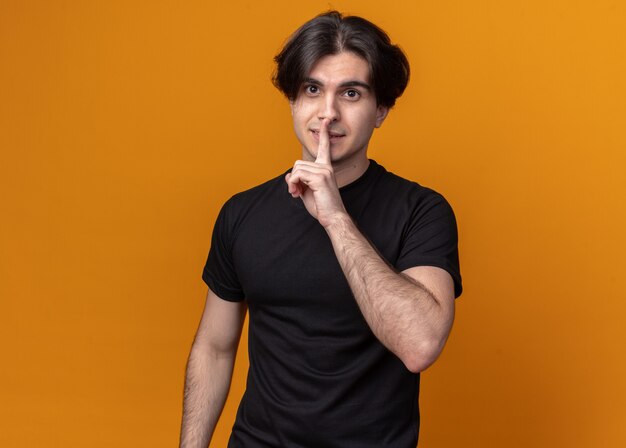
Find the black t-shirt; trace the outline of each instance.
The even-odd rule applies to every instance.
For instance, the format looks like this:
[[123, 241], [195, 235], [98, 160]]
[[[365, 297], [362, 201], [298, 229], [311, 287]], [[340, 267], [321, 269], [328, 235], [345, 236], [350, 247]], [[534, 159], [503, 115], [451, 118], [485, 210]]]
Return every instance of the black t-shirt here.
[[[248, 345], [250, 363], [246, 391], [239, 407], [229, 447], [360, 447], [416, 447], [419, 426], [418, 394], [419, 376], [408, 371], [402, 362], [376, 339], [359, 310], [324, 229], [306, 210], [301, 200], [291, 198], [283, 175], [233, 197], [223, 206], [215, 225], [210, 253], [202, 277], [215, 294], [227, 301], [247, 300], [250, 320]], [[372, 160], [366, 172], [358, 179], [340, 190], [346, 209], [360, 229], [388, 262], [399, 271], [420, 265], [437, 266], [449, 272], [453, 279], [457, 298], [462, 289], [458, 257], [456, 223], [452, 209], [440, 194], [390, 173]]]

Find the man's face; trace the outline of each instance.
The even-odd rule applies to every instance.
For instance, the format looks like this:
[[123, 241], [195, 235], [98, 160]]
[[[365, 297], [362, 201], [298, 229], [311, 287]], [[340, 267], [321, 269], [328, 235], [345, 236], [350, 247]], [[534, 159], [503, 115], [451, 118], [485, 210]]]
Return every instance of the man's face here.
[[327, 118], [331, 120], [329, 126], [331, 159], [334, 167], [347, 166], [351, 164], [367, 164], [367, 147], [374, 128], [379, 127], [387, 116], [388, 108], [377, 105], [375, 93], [369, 85], [369, 67], [365, 60], [351, 52], [345, 52], [334, 55], [326, 56], [317, 61], [308, 75], [295, 101], [291, 103], [291, 108], [295, 132], [302, 146], [303, 160], [315, 161], [319, 144], [319, 130], [323, 119]]

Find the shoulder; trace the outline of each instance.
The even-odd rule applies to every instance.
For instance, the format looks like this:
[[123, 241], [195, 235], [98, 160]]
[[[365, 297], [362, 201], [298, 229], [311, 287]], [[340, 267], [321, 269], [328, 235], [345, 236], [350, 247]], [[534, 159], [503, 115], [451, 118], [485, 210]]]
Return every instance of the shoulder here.
[[445, 209], [452, 212], [451, 206], [442, 194], [431, 188], [422, 185], [415, 181], [407, 179], [385, 169], [383, 166], [376, 164], [379, 172], [377, 189], [382, 193], [398, 199], [398, 201], [417, 209], [429, 209], [433, 207]]
[[281, 207], [283, 201], [287, 201], [290, 197], [287, 193], [287, 187], [284, 180], [284, 173], [251, 188], [237, 193], [231, 196], [223, 205], [218, 215], [217, 222], [227, 229], [236, 234], [241, 225], [250, 218], [255, 218], [262, 219], [275, 210]]
[[444, 196], [437, 191], [401, 177], [386, 171], [381, 178], [381, 185], [385, 185], [385, 189], [395, 189], [395, 196], [388, 208], [398, 213], [394, 215], [389, 211], [385, 216], [399, 216], [402, 224], [400, 229], [401, 241], [401, 251], [394, 265], [400, 271], [419, 266], [432, 266], [444, 269], [451, 275], [455, 286], [455, 296], [458, 297], [462, 291], [462, 283], [459, 265], [457, 222], [452, 208]]
[[224, 208], [231, 210], [246, 209], [250, 207], [274, 196], [282, 195], [287, 189], [284, 179], [284, 177], [287, 172], [286, 170], [285, 173], [279, 175], [260, 184], [235, 194], [228, 199], [224, 205]]

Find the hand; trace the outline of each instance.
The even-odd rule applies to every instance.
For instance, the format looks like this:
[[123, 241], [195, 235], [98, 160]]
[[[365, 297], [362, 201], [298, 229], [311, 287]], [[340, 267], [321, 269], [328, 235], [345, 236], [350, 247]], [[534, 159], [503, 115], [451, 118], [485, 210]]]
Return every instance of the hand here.
[[309, 213], [319, 221], [322, 226], [326, 227], [333, 223], [336, 218], [347, 214], [336, 182], [330, 156], [330, 138], [328, 130], [330, 119], [323, 119], [319, 131], [319, 142], [317, 156], [315, 162], [299, 160], [295, 162], [293, 170], [285, 176], [289, 193], [295, 198], [300, 197]]

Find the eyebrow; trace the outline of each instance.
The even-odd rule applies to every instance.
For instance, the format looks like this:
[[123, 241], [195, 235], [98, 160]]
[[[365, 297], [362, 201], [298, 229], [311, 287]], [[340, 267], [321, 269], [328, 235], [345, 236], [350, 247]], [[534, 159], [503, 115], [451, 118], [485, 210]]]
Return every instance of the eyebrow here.
[[[346, 81], [339, 84], [339, 87], [361, 87], [370, 91], [372, 90], [371, 86], [364, 82], [356, 80], [349, 80], [351, 81]], [[313, 78], [308, 77], [304, 79], [304, 83], [313, 84], [311, 85], [323, 86], [322, 82]]]

